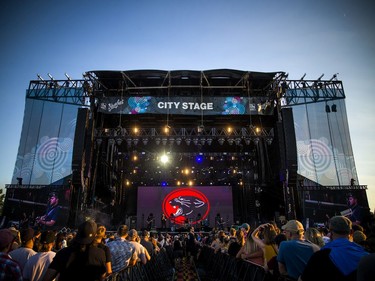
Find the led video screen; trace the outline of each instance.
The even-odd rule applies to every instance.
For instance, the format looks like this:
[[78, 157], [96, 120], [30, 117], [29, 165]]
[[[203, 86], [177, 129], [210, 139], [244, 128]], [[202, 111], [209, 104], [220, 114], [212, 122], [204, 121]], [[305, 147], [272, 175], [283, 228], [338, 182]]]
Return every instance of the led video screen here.
[[147, 224], [146, 220], [151, 212], [154, 217], [154, 225], [157, 229], [161, 227], [161, 217], [163, 213], [167, 218], [167, 227], [173, 226], [179, 227], [183, 227], [187, 224], [192, 226], [199, 224], [209, 227], [215, 227], [215, 218], [219, 213], [223, 221], [224, 227], [230, 227], [233, 223], [233, 212], [232, 187], [228, 186], [210, 186], [188, 187], [143, 186], [138, 187], [137, 206], [137, 228], [144, 228]]

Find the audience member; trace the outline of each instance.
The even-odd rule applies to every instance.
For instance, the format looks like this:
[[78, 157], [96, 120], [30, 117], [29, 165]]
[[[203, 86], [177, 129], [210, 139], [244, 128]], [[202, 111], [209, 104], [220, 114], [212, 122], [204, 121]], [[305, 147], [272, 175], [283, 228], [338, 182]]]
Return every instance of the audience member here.
[[234, 257], [236, 257], [237, 254], [243, 246], [244, 246], [245, 242], [244, 232], [240, 229], [241, 230], [236, 231], [236, 240], [232, 241], [229, 245], [228, 250], [228, 254]]
[[93, 244], [94, 245], [104, 250], [106, 258], [106, 276], [109, 276], [111, 273], [112, 275], [112, 258], [111, 253], [108, 246], [105, 243], [106, 233], [106, 229], [104, 225], [98, 224], [95, 238]]
[[358, 265], [356, 280], [357, 281], [372, 281], [374, 280], [375, 272], [375, 252], [370, 254], [362, 257]]
[[140, 243], [140, 239], [139, 237], [136, 229], [132, 229], [129, 231], [128, 238], [128, 239], [135, 249], [135, 254], [137, 262], [141, 262], [142, 264], [146, 264], [151, 258], [151, 257], [145, 247], [143, 247]]
[[14, 250], [9, 252], [9, 256], [19, 264], [22, 272], [28, 259], [32, 256], [36, 254], [36, 253], [33, 249], [33, 244], [34, 230], [31, 228], [25, 228], [27, 229], [23, 229], [20, 231], [21, 241], [21, 246]]
[[282, 226], [282, 229], [286, 235], [287, 241], [281, 242], [277, 258], [280, 275], [287, 276], [291, 278], [296, 279], [301, 275], [306, 265], [312, 254], [320, 249], [317, 245], [303, 239], [304, 232], [304, 228], [301, 222], [297, 220], [289, 220], [286, 224]]
[[262, 224], [255, 229], [252, 233], [251, 235], [254, 241], [263, 252], [264, 263], [263, 265], [265, 270], [268, 271], [268, 263], [273, 257], [277, 256], [278, 252], [278, 248], [274, 240], [277, 234], [274, 225], [267, 223], [266, 224]]
[[110, 250], [112, 258], [112, 269], [113, 273], [119, 272], [119, 271], [128, 266], [134, 266], [136, 262], [135, 253], [134, 255], [135, 250], [134, 246], [128, 241], [126, 239], [128, 236], [128, 227], [125, 225], [120, 225], [117, 231], [117, 236], [114, 240], [107, 243], [107, 245]]
[[325, 243], [321, 234], [318, 229], [313, 227], [308, 227], [310, 228], [307, 228], [304, 235], [305, 239], [305, 240], [309, 241], [314, 244], [319, 246], [320, 248], [324, 246], [325, 244]]
[[247, 259], [255, 259], [262, 258], [263, 256], [263, 252], [254, 241], [251, 235], [249, 233], [246, 238], [245, 243], [238, 252], [236, 256], [236, 258]]
[[366, 245], [366, 241], [367, 237], [365, 233], [364, 232], [360, 230], [357, 230], [353, 232], [353, 242], [354, 242], [363, 247], [366, 249], [367, 248]]
[[1, 229], [0, 232], [0, 280], [4, 280], [21, 281], [23, 280], [22, 276], [22, 272], [20, 267], [17, 262], [12, 259], [8, 254], [15, 238], [11, 231], [8, 229]]
[[46, 271], [56, 254], [52, 249], [53, 249], [55, 242], [55, 235], [54, 231], [48, 230], [41, 233], [40, 244], [40, 251], [28, 259], [26, 263], [23, 271], [23, 275], [24, 281], [39, 281], [43, 280]]
[[92, 221], [86, 221], [78, 227], [78, 232], [71, 245], [58, 251], [55, 257], [49, 266], [45, 274], [44, 281], [51, 281], [59, 275], [58, 281], [87, 280], [100, 280], [104, 278], [106, 274], [106, 258], [104, 250], [92, 245], [96, 235], [97, 227], [96, 223]]
[[152, 258], [156, 253], [156, 251], [154, 251], [154, 247], [151, 241], [150, 240], [150, 235], [149, 231], [145, 230], [143, 230], [141, 237], [141, 239], [140, 244], [144, 247], [145, 247], [148, 252], [151, 256]]
[[300, 281], [317, 280], [323, 281], [328, 280], [330, 281], [335, 280], [345, 281], [350, 280], [356, 280], [357, 269], [360, 259], [368, 254], [362, 247], [357, 244], [350, 241], [349, 236], [352, 230], [352, 222], [347, 218], [343, 216], [335, 216], [330, 219], [329, 226], [332, 241], [326, 245], [319, 251], [313, 254], [299, 279]]

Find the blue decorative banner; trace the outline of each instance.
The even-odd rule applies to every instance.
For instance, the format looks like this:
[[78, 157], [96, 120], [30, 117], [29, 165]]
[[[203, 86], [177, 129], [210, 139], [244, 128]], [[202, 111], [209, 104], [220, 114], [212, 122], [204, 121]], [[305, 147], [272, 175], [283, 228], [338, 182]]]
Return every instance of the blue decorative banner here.
[[115, 114], [146, 114], [170, 114], [193, 115], [199, 115], [203, 113], [206, 115], [253, 115], [258, 114], [265, 115], [269, 115], [273, 114], [274, 103], [269, 101], [265, 98], [258, 97], [254, 98], [238, 97], [212, 97], [208, 98], [192, 97], [162, 97], [140, 96], [136, 96], [127, 98], [111, 97], [100, 99], [99, 111], [104, 113]]

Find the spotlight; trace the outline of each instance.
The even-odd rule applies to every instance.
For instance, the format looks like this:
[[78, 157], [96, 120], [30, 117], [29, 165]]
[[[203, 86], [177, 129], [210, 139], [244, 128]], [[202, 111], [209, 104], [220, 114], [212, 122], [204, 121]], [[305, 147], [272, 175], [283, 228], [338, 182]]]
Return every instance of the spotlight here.
[[331, 107], [332, 112], [337, 112], [337, 108], [336, 104], [333, 104]]
[[204, 126], [203, 125], [199, 125], [197, 129], [198, 133], [202, 133], [204, 130]]
[[326, 114], [327, 113], [331, 112], [330, 107], [331, 106], [327, 105], [325, 107]]
[[156, 145], [160, 145], [161, 139], [159, 138], [157, 138], [155, 139]]
[[138, 144], [139, 140], [138, 138], [134, 138], [133, 141], [134, 146], [136, 146]]
[[188, 145], [189, 146], [191, 142], [191, 139], [190, 138], [186, 138], [185, 141], [187, 146]]
[[233, 145], [234, 141], [234, 139], [230, 138], [226, 141], [228, 141], [229, 145]]
[[142, 140], [144, 145], [146, 146], [148, 143], [148, 138], [143, 138], [143, 140]]
[[194, 145], [198, 145], [199, 138], [198, 140], [198, 138], [194, 138], [193, 141]]
[[258, 137], [253, 139], [255, 145], [258, 145], [259, 141], [259, 138]]
[[240, 145], [241, 143], [241, 138], [236, 138], [235, 141], [236, 145]]
[[198, 163], [202, 163], [203, 161], [203, 156], [201, 155], [197, 155], [195, 158], [196, 162]]
[[129, 138], [128, 137], [127, 142], [128, 147], [130, 147], [132, 144], [132, 140], [133, 139]]
[[169, 157], [167, 156], [169, 155], [163, 154], [160, 159], [160, 162], [161, 160], [162, 164], [165, 164], [169, 162]]
[[182, 140], [181, 138], [176, 138], [176, 144], [179, 145], [181, 144]]
[[116, 138], [116, 142], [118, 146], [121, 146], [122, 142], [122, 139], [120, 138]]
[[207, 138], [207, 144], [210, 145], [211, 145], [213, 140], [211, 139], [213, 138]]
[[167, 144], [168, 139], [166, 138], [162, 138], [162, 144], [165, 145]]
[[223, 138], [219, 138], [218, 141], [220, 145], [223, 145], [225, 140]]

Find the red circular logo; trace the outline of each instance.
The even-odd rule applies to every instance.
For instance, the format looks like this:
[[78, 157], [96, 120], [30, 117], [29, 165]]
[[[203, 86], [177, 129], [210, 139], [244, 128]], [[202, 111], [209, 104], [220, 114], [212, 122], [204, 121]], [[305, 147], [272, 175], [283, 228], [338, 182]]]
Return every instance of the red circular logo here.
[[207, 218], [210, 209], [210, 205], [208, 200], [206, 196], [201, 192], [195, 189], [189, 188], [180, 188], [171, 192], [164, 198], [162, 207], [164, 213], [168, 219], [177, 224], [184, 224], [187, 220], [191, 224], [195, 224], [199, 223]]

